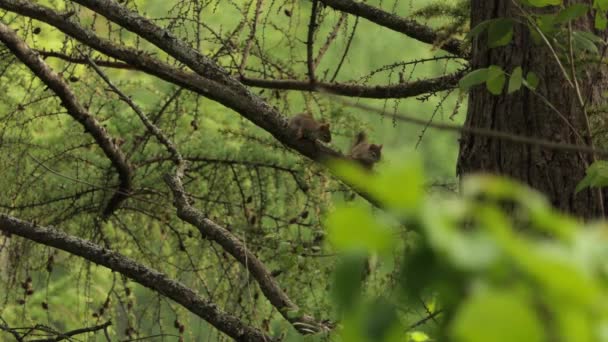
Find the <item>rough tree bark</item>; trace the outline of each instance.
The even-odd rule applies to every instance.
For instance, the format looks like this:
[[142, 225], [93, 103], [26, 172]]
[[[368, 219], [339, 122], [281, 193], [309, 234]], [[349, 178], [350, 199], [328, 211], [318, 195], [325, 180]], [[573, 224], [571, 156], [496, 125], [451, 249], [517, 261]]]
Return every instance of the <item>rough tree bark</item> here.
[[[521, 65], [525, 73], [533, 70], [541, 79], [536, 91], [557, 108], [562, 116], [548, 106], [541, 97], [527, 90], [519, 91], [509, 95], [493, 96], [483, 86], [476, 87], [470, 92], [466, 126], [492, 129], [513, 134], [532, 136], [550, 140], [578, 144], [590, 144], [591, 137], [586, 116], [578, 101], [575, 89], [569, 85], [557, 63], [555, 56], [545, 44], [535, 44], [526, 26], [515, 23], [513, 40], [508, 46], [488, 50], [486, 35], [482, 35], [473, 43], [471, 65], [472, 69], [498, 65], [508, 72]], [[592, 156], [560, 151], [550, 151], [539, 147], [512, 143], [508, 141], [470, 135], [462, 135], [457, 171], [460, 176], [468, 173], [482, 171], [497, 173], [518, 179], [545, 193], [556, 208], [584, 218], [599, 217], [603, 214], [601, 193], [596, 190], [586, 190], [574, 195], [576, 184], [584, 177], [586, 168], [593, 160]], [[521, 17], [521, 12], [512, 0], [487, 1], [483, 0], [471, 0], [471, 28], [485, 20], [500, 17]], [[578, 80], [587, 109], [597, 105], [603, 100], [600, 94], [608, 82], [607, 71], [586, 66], [586, 71], [579, 74]], [[575, 24], [579, 30], [593, 30], [593, 19], [590, 15], [579, 20]], [[563, 60], [565, 69], [570, 72], [569, 62]], [[573, 1], [569, 3], [580, 2], [590, 4], [591, 1]]]

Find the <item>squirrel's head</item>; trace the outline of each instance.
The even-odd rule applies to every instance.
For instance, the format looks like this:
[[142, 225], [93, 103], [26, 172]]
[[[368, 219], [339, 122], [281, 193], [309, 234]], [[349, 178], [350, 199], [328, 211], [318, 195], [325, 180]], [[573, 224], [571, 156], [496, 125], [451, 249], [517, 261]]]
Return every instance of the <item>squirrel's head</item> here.
[[330, 125], [329, 123], [323, 123], [319, 125], [318, 134], [318, 139], [322, 141], [327, 143], [331, 142], [331, 138]]
[[370, 155], [375, 162], [379, 161], [381, 157], [381, 153], [383, 145], [381, 143], [380, 145], [374, 144], [370, 144], [368, 150]]

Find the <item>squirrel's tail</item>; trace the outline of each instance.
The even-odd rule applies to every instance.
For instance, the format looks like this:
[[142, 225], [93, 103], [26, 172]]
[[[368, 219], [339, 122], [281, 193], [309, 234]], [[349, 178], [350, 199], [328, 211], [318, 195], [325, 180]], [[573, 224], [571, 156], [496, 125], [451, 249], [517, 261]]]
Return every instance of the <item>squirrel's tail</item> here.
[[365, 141], [366, 141], [367, 137], [365, 132], [363, 131], [362, 131], [357, 134], [354, 142], [352, 146], [356, 146]]

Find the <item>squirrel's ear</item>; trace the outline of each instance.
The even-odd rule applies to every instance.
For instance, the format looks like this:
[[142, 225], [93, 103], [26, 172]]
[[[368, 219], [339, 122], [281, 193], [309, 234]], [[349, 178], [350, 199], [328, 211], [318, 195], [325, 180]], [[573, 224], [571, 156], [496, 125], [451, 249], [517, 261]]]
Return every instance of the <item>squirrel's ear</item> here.
[[381, 150], [382, 150], [383, 146], [381, 143], [379, 146], [378, 144], [378, 149]]
[[328, 129], [330, 128], [330, 124], [328, 123], [322, 123], [321, 126], [323, 128], [328, 128]]

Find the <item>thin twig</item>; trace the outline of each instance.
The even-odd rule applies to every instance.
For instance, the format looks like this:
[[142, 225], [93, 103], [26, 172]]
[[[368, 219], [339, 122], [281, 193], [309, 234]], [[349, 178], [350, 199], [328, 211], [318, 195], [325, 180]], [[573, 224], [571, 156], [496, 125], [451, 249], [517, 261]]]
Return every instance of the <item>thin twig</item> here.
[[67, 339], [71, 339], [72, 336], [89, 332], [93, 332], [104, 329], [105, 330], [108, 326], [112, 325], [112, 321], [108, 321], [104, 323], [96, 326], [77, 329], [63, 333], [57, 333], [58, 337], [43, 339], [33, 340], [30, 342], [48, 342], [61, 341]]
[[412, 324], [408, 327], [408, 330], [411, 330], [425, 323], [429, 320], [434, 319], [434, 318], [442, 313], [442, 310], [438, 310], [434, 312], [429, 314], [429, 315], [418, 321]]
[[239, 69], [239, 75], [244, 76], [244, 71], [249, 54], [253, 41], [254, 41], [257, 28], [257, 25], [261, 11], [263, 0], [258, 0], [256, 4], [255, 13], [254, 19], [252, 24], [251, 31], [244, 50], [243, 55]]
[[[595, 153], [601, 156], [608, 156], [608, 150], [604, 149], [598, 149], [584, 145], [577, 145], [550, 141], [542, 139], [511, 134], [484, 128], [478, 128], [442, 123], [431, 123], [426, 120], [395, 113], [393, 116], [397, 120], [418, 125], [426, 125], [431, 128], [442, 130], [478, 135], [522, 144], [542, 147], [553, 150], [572, 152], [579, 152], [592, 154]], [[380, 109], [359, 103], [355, 103], [341, 99], [337, 96], [327, 94], [333, 97], [339, 102], [346, 106], [362, 109], [366, 111], [381, 114], [384, 112]]]
[[330, 82], [334, 82], [344, 62], [349, 51], [358, 26], [359, 19], [358, 15], [355, 20], [351, 34], [349, 37], [348, 41], [339, 63], [330, 81]]
[[157, 126], [152, 123], [139, 107], [134, 102], [112, 83], [108, 77], [95, 63], [89, 56], [84, 54], [79, 50], [85, 59], [86, 58], [90, 65], [95, 71], [118, 96], [123, 101], [129, 105], [137, 115], [146, 127], [166, 148], [173, 158], [176, 163], [179, 163], [182, 159], [181, 155], [174, 144], [167, 138]]
[[336, 38], [340, 28], [345, 21], [347, 17], [347, 13], [342, 13], [338, 21], [335, 25], [333, 29], [330, 33], [326, 41], [322, 47], [320, 48], [317, 56], [314, 60], [314, 67], [316, 68], [332, 43], [335, 39]]
[[315, 83], [315, 77], [314, 70], [315, 68], [313, 56], [314, 35], [316, 27], [316, 20], [317, 14], [318, 0], [312, 0], [312, 6], [309, 24], [308, 28], [307, 51], [307, 60], [309, 83]]

